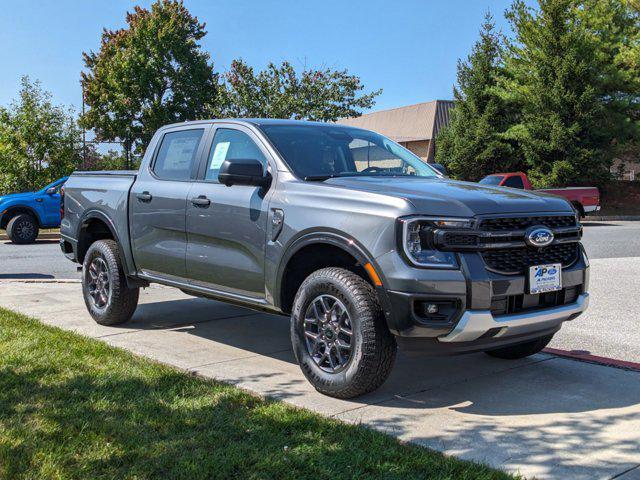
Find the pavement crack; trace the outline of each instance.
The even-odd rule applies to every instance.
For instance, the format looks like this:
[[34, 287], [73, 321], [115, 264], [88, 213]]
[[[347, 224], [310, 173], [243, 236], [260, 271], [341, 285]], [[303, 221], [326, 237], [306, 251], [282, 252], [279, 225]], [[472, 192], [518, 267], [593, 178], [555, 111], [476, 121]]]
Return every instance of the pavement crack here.
[[189, 371], [193, 371], [196, 369], [218, 364], [236, 362], [234, 361], [244, 360], [252, 358], [259, 357], [267, 355], [272, 355], [286, 352], [291, 350], [288, 347], [287, 349], [283, 349], [269, 352], [259, 353], [249, 355], [241, 357], [234, 358], [226, 360], [221, 360], [207, 363], [199, 365], [192, 366], [185, 368]]
[[403, 392], [380, 400], [344, 410], [330, 415], [330, 417], [336, 417], [345, 413], [349, 413], [358, 410], [372, 406], [376, 406], [391, 400], [398, 399], [405, 399], [411, 396], [423, 393], [437, 389], [449, 387], [455, 385], [464, 383], [478, 379], [488, 377], [500, 373], [506, 372], [552, 360], [557, 357], [549, 356], [549, 358], [545, 358], [525, 364], [507, 368], [503, 370], [494, 371], [469, 378], [442, 384], [436, 385], [426, 388], [408, 392]]
[[638, 464], [620, 473], [615, 475], [608, 480], [614, 480], [620, 478], [629, 473], [640, 468], [640, 464]]
[[165, 325], [150, 325], [146, 328], [141, 328], [129, 330], [122, 332], [109, 333], [95, 337], [93, 338], [102, 338], [141, 332], [153, 330], [155, 331], [162, 330], [167, 330], [186, 326], [199, 325], [211, 322], [243, 317], [260, 315], [260, 313], [251, 313], [247, 314], [234, 315], [218, 318], [214, 318], [207, 320], [195, 322], [182, 322]]

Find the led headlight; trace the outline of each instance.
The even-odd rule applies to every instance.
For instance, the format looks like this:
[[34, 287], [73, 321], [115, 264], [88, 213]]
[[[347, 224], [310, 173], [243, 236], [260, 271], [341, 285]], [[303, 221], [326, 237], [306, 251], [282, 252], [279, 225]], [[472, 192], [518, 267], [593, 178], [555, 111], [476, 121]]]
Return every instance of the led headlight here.
[[413, 264], [420, 267], [443, 268], [455, 268], [458, 266], [455, 254], [452, 252], [443, 252], [436, 249], [433, 242], [433, 231], [436, 229], [462, 229], [471, 228], [472, 224], [470, 219], [452, 219], [421, 217], [409, 217], [399, 219], [402, 230], [401, 240], [403, 249], [406, 257]]

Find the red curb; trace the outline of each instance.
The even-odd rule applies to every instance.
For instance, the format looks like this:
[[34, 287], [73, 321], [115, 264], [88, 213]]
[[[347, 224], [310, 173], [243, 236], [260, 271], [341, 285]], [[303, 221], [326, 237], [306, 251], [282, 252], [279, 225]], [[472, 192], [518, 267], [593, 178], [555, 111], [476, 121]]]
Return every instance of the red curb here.
[[545, 348], [543, 352], [558, 356], [572, 359], [582, 361], [620, 368], [638, 371], [640, 371], [640, 363], [626, 361], [604, 357], [593, 355], [578, 351], [569, 351], [552, 348]]

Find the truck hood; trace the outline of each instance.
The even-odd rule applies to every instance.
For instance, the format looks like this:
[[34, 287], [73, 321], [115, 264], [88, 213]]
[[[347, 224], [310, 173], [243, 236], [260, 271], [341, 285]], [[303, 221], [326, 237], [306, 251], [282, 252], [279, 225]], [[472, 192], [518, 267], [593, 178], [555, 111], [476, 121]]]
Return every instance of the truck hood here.
[[33, 198], [34, 192], [26, 192], [22, 193], [16, 193], [4, 195], [0, 196], [0, 203], [3, 203], [16, 200], [18, 201], [23, 200], [27, 200]]
[[501, 187], [486, 186], [475, 183], [457, 181], [446, 179], [429, 179], [410, 177], [366, 177], [347, 177], [328, 179], [325, 184], [402, 198], [412, 203], [416, 209], [416, 213], [428, 215], [469, 217], [477, 215], [504, 213], [569, 212], [573, 211], [571, 206], [565, 199], [551, 195]]

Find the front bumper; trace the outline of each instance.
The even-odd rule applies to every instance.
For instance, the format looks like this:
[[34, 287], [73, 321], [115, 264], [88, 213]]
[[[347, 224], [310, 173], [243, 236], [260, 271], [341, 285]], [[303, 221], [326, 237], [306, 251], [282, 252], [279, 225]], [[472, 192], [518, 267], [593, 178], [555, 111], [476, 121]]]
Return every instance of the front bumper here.
[[491, 332], [496, 332], [491, 335], [493, 338], [530, 333], [553, 327], [565, 321], [576, 317], [587, 309], [589, 301], [589, 293], [579, 295], [577, 301], [573, 303], [542, 310], [494, 317], [491, 311], [487, 310], [481, 311], [466, 311], [462, 316], [453, 330], [448, 334], [438, 337], [439, 342], [467, 342], [476, 340]]
[[[558, 303], [546, 304], [540, 296], [539, 304], [530, 304], [536, 299], [528, 293], [526, 275], [503, 275], [488, 270], [478, 253], [464, 253], [460, 255], [460, 270], [439, 270], [410, 268], [397, 256], [387, 255], [377, 259], [382, 270], [385, 274], [385, 290], [379, 289], [379, 295], [390, 329], [396, 336], [399, 344], [409, 350], [432, 351], [437, 354], [460, 353], [487, 350], [552, 334], [560, 328], [563, 322], [576, 318], [588, 307], [589, 266], [583, 248], [576, 263], [562, 270], [562, 294]], [[455, 312], [442, 321], [431, 321], [420, 315], [420, 303], [445, 303], [455, 307]], [[516, 298], [524, 298], [524, 308], [507, 312], [497, 310], [496, 305]]]

